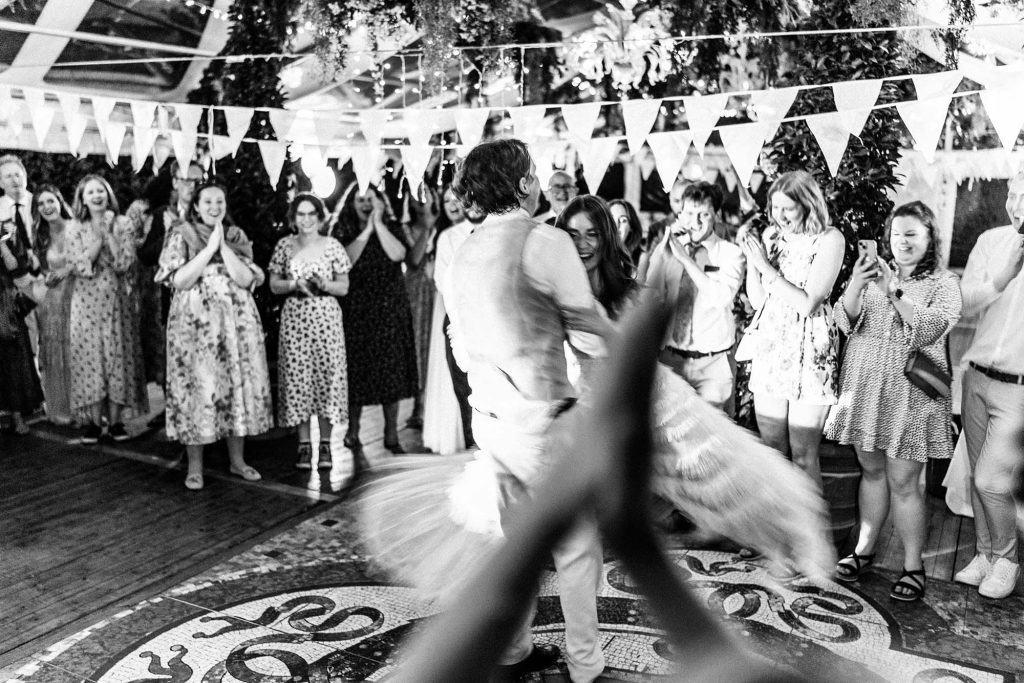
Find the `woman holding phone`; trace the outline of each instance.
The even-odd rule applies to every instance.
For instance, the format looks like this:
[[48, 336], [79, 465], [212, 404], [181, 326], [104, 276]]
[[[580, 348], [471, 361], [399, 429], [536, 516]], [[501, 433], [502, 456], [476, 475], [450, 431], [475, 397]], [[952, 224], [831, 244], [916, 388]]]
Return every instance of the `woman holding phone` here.
[[944, 341], [960, 316], [961, 298], [957, 277], [939, 265], [935, 214], [922, 202], [912, 202], [894, 209], [886, 225], [886, 258], [878, 258], [874, 240], [862, 242], [861, 252], [834, 318], [848, 338], [840, 380], [840, 398], [825, 427], [828, 438], [855, 447], [862, 472], [859, 489], [860, 530], [855, 551], [837, 563], [836, 579], [854, 582], [873, 561], [878, 536], [892, 506], [894, 526], [904, 545], [904, 572], [889, 592], [892, 600], [915, 601], [925, 593], [925, 578], [921, 556], [926, 537], [927, 516], [923, 494], [918, 484], [923, 467], [929, 458], [950, 458], [953, 450], [949, 428], [951, 401], [949, 396], [931, 397], [908, 380], [904, 373], [909, 351], [920, 352], [945, 371], [949, 371]]
[[348, 276], [351, 266], [347, 253], [339, 242], [326, 234], [327, 211], [322, 201], [312, 194], [301, 193], [292, 201], [288, 215], [295, 234], [282, 238], [276, 246], [269, 267], [271, 292], [287, 296], [281, 316], [278, 362], [279, 387], [278, 426], [298, 426], [297, 468], [311, 470], [313, 453], [310, 437], [310, 420], [315, 415], [319, 423], [318, 469], [332, 469], [333, 463], [330, 440], [333, 426], [346, 422], [348, 393], [343, 317], [338, 298], [348, 292]]
[[193, 197], [187, 219], [172, 226], [161, 253], [156, 280], [174, 288], [167, 326], [166, 436], [185, 445], [188, 458], [187, 489], [203, 489], [203, 446], [225, 438], [227, 444], [231, 473], [251, 482], [261, 479], [260, 473], [244, 461], [244, 436], [263, 433], [272, 426], [271, 394], [262, 326], [251, 291], [264, 280], [263, 271], [253, 263], [251, 241], [228, 217], [225, 191], [218, 184], [201, 186]]

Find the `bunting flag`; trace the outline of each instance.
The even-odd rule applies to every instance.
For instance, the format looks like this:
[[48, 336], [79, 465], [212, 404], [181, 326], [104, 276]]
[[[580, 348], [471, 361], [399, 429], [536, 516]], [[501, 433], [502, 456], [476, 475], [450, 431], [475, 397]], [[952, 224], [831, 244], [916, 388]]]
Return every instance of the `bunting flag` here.
[[289, 139], [291, 129], [296, 117], [296, 112], [291, 110], [281, 109], [271, 109], [268, 113], [277, 141], [283, 142]]
[[351, 159], [357, 183], [359, 193], [362, 194], [366, 192], [381, 168], [383, 152], [379, 147], [369, 146], [353, 146]]
[[187, 164], [195, 154], [198, 135], [198, 126], [203, 114], [203, 107], [196, 105], [186, 105], [176, 104], [174, 108], [179, 125], [181, 134], [176, 142], [172, 131], [171, 140], [175, 150], [175, 155], [180, 164]]
[[[158, 140], [154, 138], [153, 153], [153, 174], [157, 175], [169, 156], [172, 150], [169, 144], [158, 144]], [[158, 137], [159, 135], [159, 131], [153, 131]]]
[[106, 131], [116, 101], [108, 97], [92, 96], [91, 100], [93, 112], [93, 116], [102, 140], [106, 141]]
[[685, 140], [680, 139], [680, 132], [658, 132], [648, 134], [646, 142], [653, 155], [658, 173], [665, 191], [670, 192], [686, 158], [690, 142], [690, 131], [684, 131]]
[[234, 153], [237, 148], [230, 137], [226, 135], [215, 134], [209, 138], [210, 146], [210, 152], [214, 159], [218, 161]]
[[588, 189], [591, 194], [596, 194], [609, 165], [617, 155], [619, 147], [619, 139], [615, 137], [608, 137], [604, 138], [593, 138], [585, 145], [577, 146], [577, 154], [579, 155]]
[[189, 136], [182, 132], [172, 130], [169, 134], [172, 148], [179, 166], [187, 167], [195, 155], [196, 147], [194, 136]]
[[260, 151], [264, 166], [268, 176], [271, 187], [276, 190], [280, 181], [280, 177], [287, 154], [287, 144], [274, 140], [259, 140], [257, 143]]
[[157, 106], [155, 102], [131, 100], [129, 106], [132, 114], [133, 128], [152, 128], [156, 109]]
[[326, 156], [329, 159], [336, 159], [338, 169], [342, 168], [352, 157], [351, 146], [347, 145], [332, 145], [328, 150]]
[[564, 148], [563, 142], [555, 141], [547, 141], [543, 142], [537, 142], [530, 146], [529, 150], [535, 165], [535, 173], [542, 188], [547, 188], [551, 177], [555, 171], [554, 161], [557, 153]]
[[638, 100], [627, 100], [620, 102], [620, 106], [625, 130], [625, 134], [630, 152], [635, 155], [639, 154], [659, 115], [662, 105], [662, 99], [642, 99]]
[[341, 134], [342, 124], [337, 115], [331, 112], [325, 112], [320, 116], [316, 116], [314, 120], [315, 134], [317, 143], [323, 146], [326, 146], [334, 142]]
[[849, 141], [849, 132], [837, 111], [809, 116], [805, 119], [808, 127], [816, 138], [832, 177], [836, 177], [841, 162]]
[[765, 141], [766, 132], [772, 127], [772, 122], [754, 122], [724, 126], [718, 129], [725, 151], [731, 161], [739, 182], [744, 186], [748, 185], [753, 171], [756, 166]]
[[946, 120], [949, 99], [941, 98], [939, 102], [932, 100], [922, 100], [896, 103], [897, 110], [914, 140], [914, 148], [921, 152], [925, 159], [930, 163], [934, 161], [938, 142]]
[[157, 113], [157, 127], [163, 135], [167, 135], [170, 129], [169, 122], [169, 113], [167, 107], [162, 105], [158, 104], [156, 109]]
[[409, 146], [427, 146], [435, 133], [440, 132], [439, 122], [442, 110], [434, 109], [423, 109], [411, 110], [405, 112], [404, 120]]
[[20, 104], [15, 104], [9, 87], [0, 87], [0, 120], [6, 120], [5, 133], [13, 139], [17, 139], [21, 135], [23, 128], [23, 124], [20, 111]]
[[363, 110], [359, 112], [359, 124], [364, 138], [368, 144], [379, 144], [381, 141], [383, 130], [392, 115], [389, 111], [378, 109]]
[[836, 110], [840, 113], [840, 118], [847, 127], [849, 133], [859, 138], [873, 107], [877, 100], [882, 84], [882, 78], [862, 81], [854, 81], [832, 84]]
[[600, 102], [566, 105], [561, 106], [561, 115], [571, 139], [579, 143], [586, 143], [592, 139], [595, 126], [602, 106]]
[[149, 155], [151, 150], [154, 152], [154, 165], [156, 165], [156, 153], [153, 147], [159, 132], [150, 126], [141, 126], [137, 125], [133, 127], [132, 136], [132, 164], [134, 172], [138, 173], [141, 169]]
[[[951, 70], [942, 72], [914, 75], [911, 80], [914, 83], [918, 101], [929, 100], [936, 98], [944, 98], [952, 95], [962, 80], [962, 73], [958, 70]], [[944, 111], [948, 107], [948, 99], [943, 106], [939, 103]]]
[[45, 91], [24, 87], [22, 92], [26, 102], [31, 120], [36, 141], [40, 148], [44, 148], [44, 142], [55, 115], [55, 110], [45, 105]]
[[247, 135], [251, 124], [251, 120], [254, 113], [254, 109], [249, 107], [225, 106], [222, 110], [224, 114], [227, 132], [227, 136], [230, 141], [231, 147], [231, 155], [236, 155], [243, 138]]
[[537, 137], [546, 113], [547, 105], [530, 105], [522, 107], [513, 107], [507, 109], [514, 128], [514, 133], [516, 137], [529, 143]]
[[490, 109], [486, 107], [459, 109], [454, 111], [455, 126], [459, 136], [461, 144], [472, 147], [477, 145], [482, 138], [484, 127], [490, 115]]
[[686, 96], [682, 98], [686, 112], [688, 128], [693, 136], [693, 143], [699, 154], [703, 159], [705, 145], [711, 133], [721, 116], [730, 96], [727, 92], [712, 95], [698, 96]]
[[294, 142], [300, 142], [306, 144], [318, 144], [319, 141], [317, 136], [316, 121], [314, 113], [308, 110], [302, 110], [297, 112], [290, 129], [286, 134], [287, 139]]
[[988, 85], [980, 94], [981, 101], [1005, 151], [1012, 152], [1024, 122], [1024, 107], [1021, 102], [1020, 93], [1020, 85], [1024, 80], [1024, 69], [1006, 66], [996, 69], [1000, 79]]
[[120, 151], [127, 129], [126, 124], [107, 120], [105, 131], [104, 141], [106, 148], [106, 156], [108, 164], [112, 167], [116, 166], [120, 155]]
[[750, 94], [749, 107], [755, 111], [758, 121], [771, 124], [765, 128], [765, 140], [770, 141], [774, 138], [781, 123], [781, 120], [785, 118], [799, 91], [797, 87], [756, 91]]
[[402, 162], [405, 168], [405, 173], [409, 186], [411, 195], [417, 198], [421, 197], [419, 191], [424, 179], [424, 175], [435, 151], [434, 147], [423, 145], [400, 147]]

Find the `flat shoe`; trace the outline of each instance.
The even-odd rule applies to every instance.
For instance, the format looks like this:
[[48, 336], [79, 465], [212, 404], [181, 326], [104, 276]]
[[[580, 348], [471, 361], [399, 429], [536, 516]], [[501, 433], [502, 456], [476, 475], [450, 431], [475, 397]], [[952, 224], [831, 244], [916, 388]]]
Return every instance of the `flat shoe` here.
[[185, 485], [188, 490], [201, 490], [204, 486], [203, 474], [188, 474], [185, 480]]
[[738, 558], [745, 561], [751, 561], [759, 559], [763, 557], [763, 552], [755, 548], [743, 547], [737, 553]]
[[239, 469], [233, 467], [229, 468], [231, 473], [242, 478], [247, 481], [258, 481], [262, 479], [260, 473], [252, 467], [247, 465]]

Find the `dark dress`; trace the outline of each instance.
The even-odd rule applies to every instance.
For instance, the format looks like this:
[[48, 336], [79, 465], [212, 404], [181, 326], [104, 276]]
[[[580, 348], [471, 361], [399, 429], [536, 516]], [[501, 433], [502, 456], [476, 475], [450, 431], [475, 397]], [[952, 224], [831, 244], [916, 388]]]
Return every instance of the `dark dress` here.
[[[348, 295], [341, 298], [344, 324], [349, 386], [349, 403], [360, 406], [384, 404], [416, 396], [419, 382], [411, 311], [400, 263], [389, 260], [376, 234], [372, 234], [349, 274], [350, 282]], [[335, 233], [345, 247], [359, 234], [358, 230]]]
[[27, 328], [23, 318], [17, 313], [17, 289], [14, 283], [14, 273], [8, 270], [5, 263], [0, 258], [0, 411], [9, 412], [31, 413], [40, 407], [44, 399], [32, 352]]

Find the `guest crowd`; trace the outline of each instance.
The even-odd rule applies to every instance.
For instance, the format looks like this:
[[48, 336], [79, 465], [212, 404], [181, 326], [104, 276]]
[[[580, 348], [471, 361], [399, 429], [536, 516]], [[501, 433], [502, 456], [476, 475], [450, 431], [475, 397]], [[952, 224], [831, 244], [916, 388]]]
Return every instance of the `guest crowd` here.
[[[26, 169], [18, 156], [0, 156], [0, 412], [9, 414], [9, 430], [27, 434], [26, 418], [44, 406], [48, 420], [80, 427], [82, 443], [129, 439], [124, 416], [147, 414], [147, 381], [164, 390], [166, 435], [187, 447], [187, 488], [203, 488], [203, 446], [226, 439], [232, 474], [255, 481], [261, 474], [245, 461], [245, 438], [278, 426], [298, 429], [297, 468], [332, 468], [331, 430], [342, 426], [358, 472], [367, 465], [359, 438], [363, 406], [383, 406], [385, 448], [400, 455], [398, 401], [416, 400], [410, 426], [422, 428], [425, 446], [443, 454], [473, 447], [471, 389], [452, 355], [441, 285], [452, 257], [477, 224], [451, 190], [425, 187], [421, 199], [393, 200], [376, 188], [348, 188], [333, 212], [314, 194], [295, 195], [288, 213], [290, 232], [277, 243], [266, 271], [255, 263], [246, 228], [230, 220], [230, 197], [196, 165], [172, 165], [172, 196], [143, 196], [122, 212], [108, 182], [94, 174], [80, 180], [69, 203], [52, 184], [28, 190]], [[935, 214], [921, 201], [898, 206], [885, 224], [882, 241], [862, 240], [849, 280], [837, 290], [847, 240], [832, 224], [820, 187], [808, 173], [790, 172], [777, 178], [767, 194], [767, 228], [749, 220], [736, 230], [723, 219], [723, 196], [716, 185], [679, 180], [670, 193], [672, 212], [647, 226], [630, 202], [580, 195], [572, 173], [554, 172], [545, 192], [549, 209], [536, 217], [570, 233], [597, 299], [613, 318], [645, 287], [674, 305], [659, 361], [690, 383], [712, 406], [735, 411], [737, 362], [750, 361], [750, 387], [760, 437], [820, 482], [819, 450], [823, 437], [854, 447], [862, 470], [857, 547], [837, 564], [837, 579], [854, 582], [872, 563], [882, 525], [890, 513], [904, 549], [904, 571], [892, 587], [891, 598], [911, 602], [926, 592], [922, 558], [927, 518], [920, 477], [927, 460], [953, 455], [947, 336], [962, 315], [978, 316], [977, 334], [964, 359], [962, 420], [972, 472], [978, 556], [955, 577], [991, 599], [1010, 595], [1019, 572], [1011, 478], [1024, 464], [1024, 336], [1018, 332], [1024, 305], [1024, 171], [1010, 180], [1006, 209], [1013, 224], [982, 233], [961, 279], [943, 267]], [[284, 301], [280, 321], [276, 398], [272, 394], [262, 322], [252, 292], [265, 281]], [[734, 313], [743, 293], [755, 313], [747, 325]], [[318, 421], [319, 444], [311, 443], [313, 418]]]

